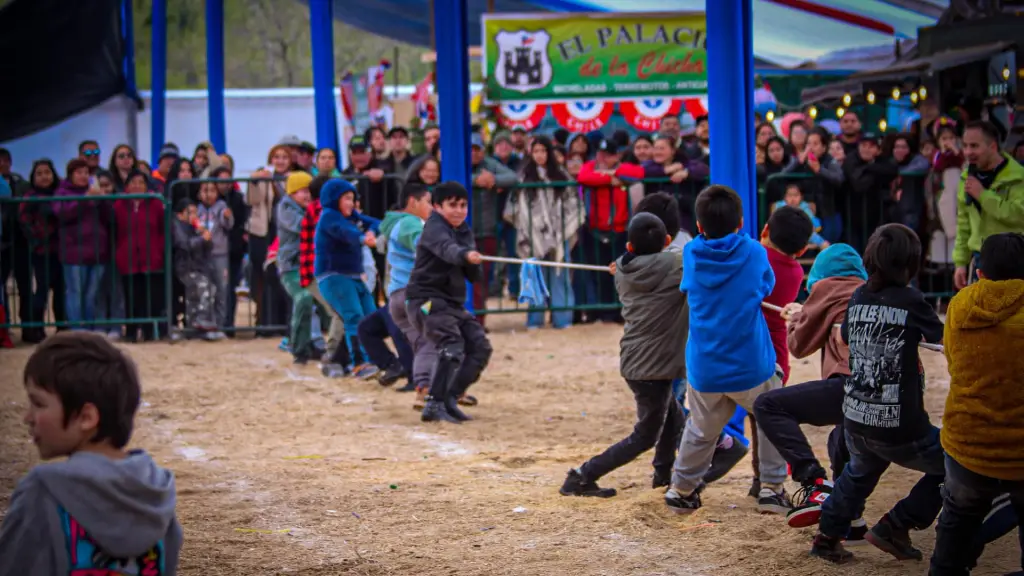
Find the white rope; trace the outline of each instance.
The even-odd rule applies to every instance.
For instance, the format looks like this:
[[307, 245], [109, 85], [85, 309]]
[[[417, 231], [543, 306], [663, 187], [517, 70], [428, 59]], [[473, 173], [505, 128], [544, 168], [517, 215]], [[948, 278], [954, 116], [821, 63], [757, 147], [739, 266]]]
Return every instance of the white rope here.
[[[939, 352], [944, 352], [944, 346], [940, 344], [933, 344], [924, 342], [920, 342], [919, 347], [932, 351]], [[781, 313], [783, 308], [766, 302], [762, 302], [762, 306], [766, 309]], [[832, 326], [835, 329], [841, 328], [841, 323], [837, 323]]]
[[609, 272], [609, 266], [590, 265], [573, 263], [549, 261], [545, 260], [527, 260], [512, 258], [481, 255], [481, 260], [490, 262], [525, 265], [529, 264], [543, 266], [581, 270], [604, 272]]

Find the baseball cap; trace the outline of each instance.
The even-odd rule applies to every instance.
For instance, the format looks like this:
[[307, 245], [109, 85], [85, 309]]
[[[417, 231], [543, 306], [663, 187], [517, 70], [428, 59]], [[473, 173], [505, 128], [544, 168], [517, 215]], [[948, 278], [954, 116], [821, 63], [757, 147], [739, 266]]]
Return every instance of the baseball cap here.
[[862, 134], [858, 141], [858, 143], [862, 142], [869, 141], [877, 145], [879, 142], [879, 137], [873, 133], [868, 132]]
[[481, 149], [485, 147], [484, 144], [482, 135], [478, 133], [473, 133], [471, 136], [471, 147], [480, 147]]
[[388, 133], [389, 137], [393, 136], [397, 134], [401, 134], [405, 136], [405, 137], [409, 137], [409, 132], [405, 127], [401, 126], [394, 126]]
[[619, 150], [617, 144], [612, 140], [605, 138], [600, 141], [597, 148], [600, 152], [601, 151], [605, 152], [609, 154], [617, 154]]
[[298, 147], [303, 151], [311, 154], [316, 152], [316, 147], [310, 142], [306, 141], [302, 141]]
[[165, 144], [160, 150], [158, 158], [160, 160], [167, 157], [172, 157], [177, 158], [180, 156], [179, 151], [176, 146]]
[[299, 147], [302, 145], [302, 141], [295, 135], [286, 135], [279, 141], [277, 145], [289, 146], [294, 147]]
[[497, 144], [501, 142], [511, 143], [511, 137], [509, 132], [505, 131], [499, 131], [493, 139], [493, 144]]
[[367, 142], [365, 138], [361, 136], [354, 136], [350, 138], [348, 145], [348, 150], [353, 151], [359, 149], [365, 150], [368, 146]]
[[513, 128], [512, 132], [515, 133], [526, 133], [526, 129], [521, 126], [517, 126]]

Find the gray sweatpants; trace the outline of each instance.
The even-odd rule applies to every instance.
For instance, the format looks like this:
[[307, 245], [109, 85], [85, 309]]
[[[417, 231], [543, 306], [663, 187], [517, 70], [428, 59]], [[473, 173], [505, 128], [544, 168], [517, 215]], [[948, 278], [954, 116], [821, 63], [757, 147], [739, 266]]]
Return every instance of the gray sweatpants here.
[[229, 281], [229, 255], [211, 255], [211, 280], [216, 287], [216, 293], [214, 307], [214, 315], [217, 326], [221, 327], [228, 326], [227, 317], [227, 304]]
[[433, 344], [416, 328], [406, 308], [406, 289], [400, 289], [392, 293], [389, 297], [389, 310], [393, 320], [401, 332], [405, 335], [413, 350], [414, 354], [412, 381], [418, 389], [430, 389], [432, 372], [437, 358], [437, 351]]
[[[325, 356], [328, 360], [332, 359], [344, 337], [344, 326], [341, 318], [326, 301], [323, 297], [318, 286], [318, 282], [314, 279], [306, 288], [314, 298], [317, 304], [317, 310], [318, 316], [321, 311], [326, 311], [329, 317], [329, 326], [328, 335], [326, 343]], [[323, 321], [321, 318], [321, 325]]]
[[[782, 387], [781, 375], [777, 371], [771, 379], [749, 390], [730, 393], [705, 393], [689, 388], [687, 398], [690, 410], [674, 467], [671, 486], [678, 492], [684, 495], [690, 494], [695, 490], [710, 467], [720, 435], [735, 411], [737, 404], [752, 414], [754, 401], [760, 394]], [[787, 474], [786, 462], [758, 427], [758, 455], [760, 463], [760, 479], [763, 484], [779, 484], [785, 481]]]

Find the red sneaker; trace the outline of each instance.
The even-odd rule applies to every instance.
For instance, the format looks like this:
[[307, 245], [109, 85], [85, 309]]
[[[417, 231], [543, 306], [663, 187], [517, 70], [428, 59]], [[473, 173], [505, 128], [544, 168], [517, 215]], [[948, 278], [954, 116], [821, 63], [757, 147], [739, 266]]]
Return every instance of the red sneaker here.
[[818, 524], [821, 513], [821, 506], [831, 493], [833, 488], [833, 483], [823, 478], [818, 478], [813, 485], [804, 485], [794, 496], [794, 507], [787, 515], [787, 522], [790, 527], [802, 528]]

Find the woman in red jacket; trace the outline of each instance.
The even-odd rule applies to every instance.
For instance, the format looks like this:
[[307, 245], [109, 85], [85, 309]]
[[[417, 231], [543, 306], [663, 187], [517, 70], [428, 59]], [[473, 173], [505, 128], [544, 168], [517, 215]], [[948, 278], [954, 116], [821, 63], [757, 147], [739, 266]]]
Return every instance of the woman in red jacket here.
[[[626, 186], [644, 177], [644, 169], [636, 164], [621, 163], [618, 147], [612, 140], [604, 139], [598, 146], [595, 160], [584, 163], [577, 177], [578, 183], [583, 187], [589, 205], [587, 224], [591, 233], [582, 249], [583, 261], [589, 264], [607, 266], [626, 251], [626, 231], [632, 210]], [[600, 304], [613, 304], [618, 302], [614, 288], [614, 277], [608, 274], [601, 274], [597, 280], [597, 299]], [[621, 314], [616, 310], [604, 310], [597, 313], [597, 319], [607, 322], [621, 322]]]
[[[163, 201], [155, 197], [151, 199], [118, 199], [114, 204], [116, 231], [115, 260], [122, 279], [127, 316], [131, 320], [162, 317], [166, 315], [164, 267], [165, 259], [165, 213]], [[167, 330], [166, 321], [159, 323], [159, 330], [155, 331], [155, 323], [151, 321], [138, 323], [132, 322], [125, 328], [129, 341], [135, 341], [140, 326], [145, 342], [157, 339]], [[125, 194], [147, 194], [148, 190], [148, 179], [144, 173], [133, 169], [125, 180]]]

